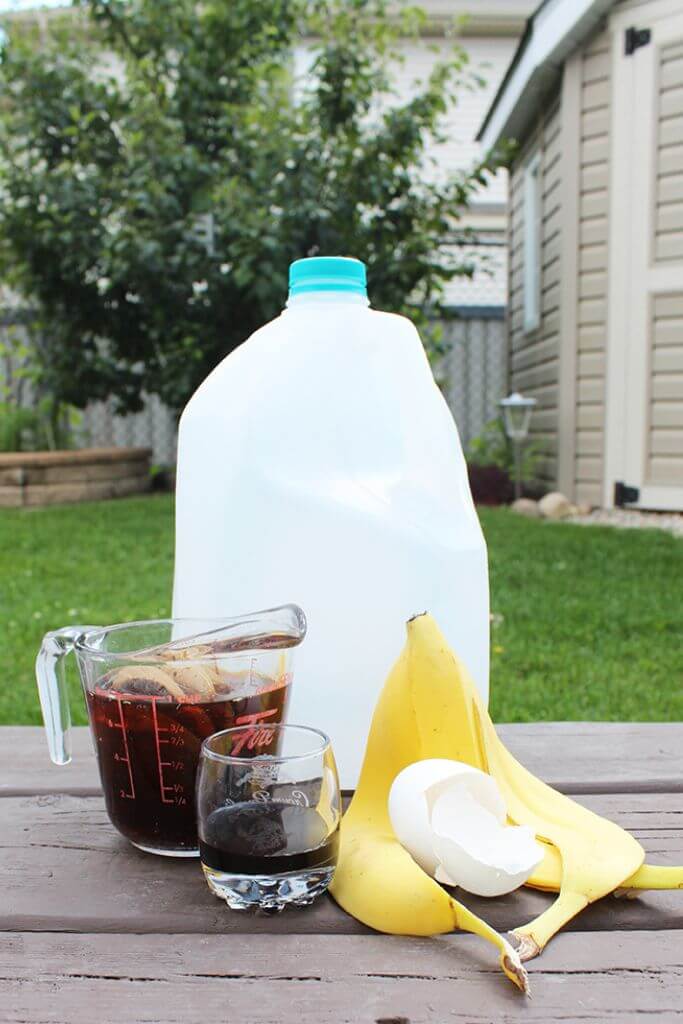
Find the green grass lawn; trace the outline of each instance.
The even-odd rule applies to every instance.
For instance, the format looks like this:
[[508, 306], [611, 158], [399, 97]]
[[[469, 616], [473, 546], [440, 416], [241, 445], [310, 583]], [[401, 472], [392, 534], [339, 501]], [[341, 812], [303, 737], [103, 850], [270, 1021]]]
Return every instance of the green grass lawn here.
[[[480, 513], [489, 548], [493, 618], [492, 641], [492, 714], [497, 721], [570, 719], [683, 720], [683, 542], [662, 532], [573, 526], [522, 519], [501, 508]], [[7, 667], [0, 695], [0, 723], [39, 723], [40, 714], [33, 675], [33, 661], [43, 632], [71, 623], [100, 624], [168, 615], [170, 608], [173, 542], [173, 504], [167, 495], [43, 509], [0, 511], [0, 646]], [[73, 665], [70, 669], [75, 722], [86, 721]]]

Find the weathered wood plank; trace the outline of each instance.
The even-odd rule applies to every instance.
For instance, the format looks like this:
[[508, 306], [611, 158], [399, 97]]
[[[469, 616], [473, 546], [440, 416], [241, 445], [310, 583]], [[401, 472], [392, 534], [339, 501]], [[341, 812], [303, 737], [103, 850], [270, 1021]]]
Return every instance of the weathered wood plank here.
[[[134, 849], [109, 824], [101, 797], [47, 796], [7, 797], [0, 801], [0, 876], [3, 880], [3, 898], [0, 904], [0, 929], [30, 931], [155, 932], [235, 933], [240, 932], [355, 934], [368, 932], [326, 897], [307, 910], [293, 910], [276, 918], [253, 918], [230, 912], [207, 889], [197, 861], [162, 860]], [[673, 864], [683, 861], [683, 810], [679, 794], [596, 794], [580, 797], [580, 801], [632, 831], [643, 844], [653, 862]], [[683, 892], [647, 894], [634, 901], [609, 899], [583, 913], [572, 926], [578, 930], [663, 929], [683, 928]], [[538, 915], [551, 899], [538, 891], [521, 890], [495, 902], [464, 895], [462, 900], [503, 931]]]
[[[515, 756], [530, 770], [558, 788], [572, 792], [683, 791], [683, 723], [629, 723], [563, 722], [559, 723], [506, 724], [499, 726], [499, 733]], [[42, 727], [2, 727], [0, 731], [0, 795], [67, 793], [92, 796], [100, 791], [99, 780], [88, 729], [82, 726], [73, 730], [73, 762], [62, 768], [50, 764]]]
[[72, 747], [73, 761], [68, 765], [59, 767], [52, 764], [49, 758], [46, 738], [42, 727], [20, 726], [7, 726], [0, 728], [0, 760], [2, 764], [0, 775], [0, 796], [5, 795], [68, 793], [79, 795], [93, 795], [100, 792], [100, 782], [89, 729], [85, 726], [72, 729]]
[[494, 952], [477, 938], [457, 935], [426, 939], [378, 936], [311, 936], [241, 935], [237, 941], [215, 936], [108, 935], [0, 935], [0, 1012], [3, 1021], [27, 1024], [68, 1021], [72, 1024], [154, 1022], [158, 1024], [208, 1024], [230, 1020], [248, 1024], [341, 1024], [348, 1021], [357, 1024], [424, 1024], [448, 1021], [487, 1024], [493, 1021], [629, 1022], [642, 1017], [670, 1022], [683, 1018], [683, 931], [666, 934], [635, 932], [590, 937], [561, 934], [530, 967], [533, 1000], [523, 999], [497, 971]]

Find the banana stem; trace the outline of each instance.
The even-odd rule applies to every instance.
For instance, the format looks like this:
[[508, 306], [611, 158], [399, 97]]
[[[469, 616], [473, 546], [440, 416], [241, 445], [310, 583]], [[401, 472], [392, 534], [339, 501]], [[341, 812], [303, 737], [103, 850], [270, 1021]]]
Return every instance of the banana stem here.
[[528, 924], [515, 929], [511, 934], [519, 941], [518, 952], [522, 961], [527, 961], [539, 955], [549, 940], [570, 920], [588, 905], [588, 899], [584, 894], [572, 892], [561, 892], [558, 897], [548, 909]]
[[500, 950], [500, 964], [507, 977], [526, 995], [530, 994], [528, 975], [521, 961], [520, 955], [508, 941], [484, 921], [458, 902], [457, 907], [457, 928], [468, 931], [488, 940]]

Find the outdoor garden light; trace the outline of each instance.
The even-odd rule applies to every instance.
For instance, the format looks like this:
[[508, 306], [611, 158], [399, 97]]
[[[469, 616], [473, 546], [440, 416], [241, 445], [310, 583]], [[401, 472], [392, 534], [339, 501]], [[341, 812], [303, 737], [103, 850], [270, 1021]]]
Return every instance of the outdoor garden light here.
[[521, 447], [528, 434], [532, 410], [537, 403], [536, 399], [523, 397], [520, 393], [515, 392], [499, 402], [503, 412], [505, 433], [512, 442], [514, 452], [515, 470], [515, 499], [521, 498], [522, 490], [521, 467]]
[[512, 441], [523, 441], [527, 436], [530, 424], [531, 412], [537, 403], [536, 399], [523, 397], [520, 393], [516, 392], [503, 399], [499, 403], [503, 411], [505, 432]]

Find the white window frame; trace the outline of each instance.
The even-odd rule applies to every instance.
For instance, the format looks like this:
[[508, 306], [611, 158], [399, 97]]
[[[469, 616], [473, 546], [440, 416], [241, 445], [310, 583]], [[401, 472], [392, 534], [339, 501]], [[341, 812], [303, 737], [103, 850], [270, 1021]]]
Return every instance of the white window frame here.
[[523, 323], [525, 333], [533, 332], [539, 328], [541, 321], [541, 232], [542, 198], [541, 151], [536, 150], [527, 161], [524, 168], [523, 185], [523, 307], [524, 316]]

